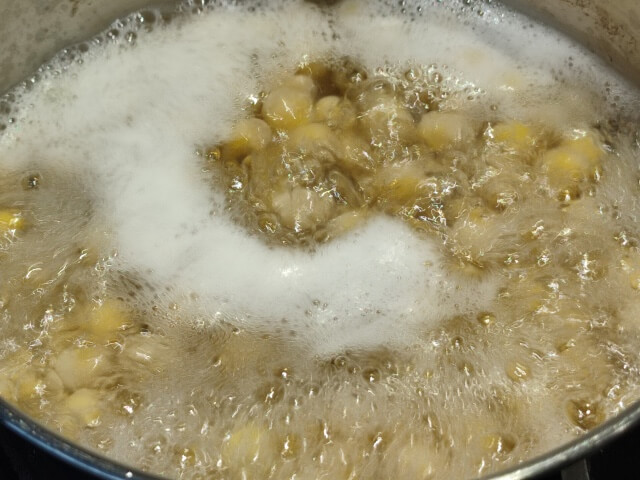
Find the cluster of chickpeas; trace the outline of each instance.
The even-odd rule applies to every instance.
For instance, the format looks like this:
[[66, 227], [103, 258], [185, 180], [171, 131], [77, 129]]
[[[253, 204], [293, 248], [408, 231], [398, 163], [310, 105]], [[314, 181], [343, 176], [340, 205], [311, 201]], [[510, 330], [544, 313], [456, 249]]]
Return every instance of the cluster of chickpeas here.
[[[373, 73], [349, 61], [333, 63], [308, 63], [282, 78], [253, 105], [250, 116], [237, 122], [229, 140], [208, 150], [208, 159], [226, 187], [230, 209], [240, 222], [269, 241], [289, 245], [306, 245], [330, 240], [352, 229], [374, 212], [398, 216], [418, 230], [442, 238], [456, 266], [465, 272], [502, 271], [511, 284], [500, 292], [494, 312], [481, 312], [476, 320], [485, 328], [494, 329], [496, 318], [510, 311], [514, 318], [541, 319], [540, 335], [550, 338], [555, 357], [565, 362], [558, 372], [598, 393], [571, 394], [564, 409], [569, 420], [580, 429], [587, 430], [599, 424], [606, 416], [598, 386], [577, 374], [582, 371], [579, 349], [592, 352], [601, 382], [615, 384], [605, 349], [594, 335], [582, 332], [597, 304], [577, 299], [603, 277], [608, 265], [619, 263], [633, 289], [640, 285], [628, 260], [618, 260], [634, 253], [622, 250], [611, 256], [602, 253], [592, 235], [588, 217], [596, 214], [598, 207], [593, 199], [610, 149], [603, 131], [583, 124], [560, 129], [541, 124], [502, 117], [491, 108], [452, 109], [439, 93], [441, 78], [430, 84], [415, 68], [403, 74]], [[543, 355], [533, 348], [529, 358], [511, 360], [504, 367], [505, 377], [521, 386], [536, 376], [533, 365], [543, 365]], [[565, 284], [565, 300], [553, 290], [557, 282]], [[604, 241], [613, 243], [613, 234]]]
[[[152, 375], [158, 367], [159, 357], [166, 352], [166, 347], [151, 334], [141, 330], [128, 308], [118, 300], [108, 298], [100, 306], [90, 301], [64, 316], [47, 311], [37, 327], [40, 332], [37, 339], [24, 346], [18, 344], [5, 350], [0, 367], [0, 396], [72, 439], [80, 438], [84, 428], [98, 428], [105, 417], [116, 413], [130, 417], [140, 405], [141, 396], [134, 385], [122, 379], [135, 370], [138, 375], [146, 370]], [[43, 327], [42, 322], [51, 322]]]
[[[601, 423], [626, 394], [621, 370], [632, 371], [603, 348], [616, 329], [590, 318], [602, 303], [602, 316], [610, 314], [597, 282], [606, 276], [612, 284], [640, 290], [640, 257], [624, 238], [609, 236], [612, 222], [593, 234], [589, 218], [599, 206], [593, 199], [609, 155], [603, 132], [585, 126], [558, 131], [544, 125], [501, 117], [491, 109], [454, 109], [443, 98], [441, 81], [414, 69], [404, 74], [372, 73], [351, 61], [306, 63], [261, 95], [248, 117], [237, 122], [229, 140], [207, 150], [208, 161], [226, 187], [231, 212], [248, 229], [277, 244], [309, 246], [341, 236], [375, 213], [397, 216], [422, 233], [439, 236], [462, 272], [498, 271], [506, 280], [490, 310], [444, 320], [407, 352], [388, 350], [342, 354], [320, 361], [274, 334], [261, 335], [231, 328], [214, 341], [195, 341], [186, 355], [209, 360], [209, 365], [194, 365], [199, 389], [189, 419], [205, 419], [199, 435], [185, 426], [167, 458], [169, 472], [267, 476], [277, 472], [333, 473], [344, 478], [375, 475], [380, 467], [390, 478], [402, 474], [418, 478], [447, 472], [459, 452], [479, 461], [476, 473], [525, 458], [533, 442], [527, 433], [525, 406], [547, 401], [530, 395], [536, 385], [565, 401], [562, 414], [575, 429], [585, 431]], [[85, 433], [114, 425], [114, 411], [142, 429], [141, 407], [156, 402], [135, 389], [154, 376], [168, 384], [183, 365], [170, 369], [174, 356], [188, 351], [143, 325], [150, 312], [137, 312], [127, 303], [95, 286], [104, 283], [96, 253], [65, 249], [52, 264], [26, 272], [17, 267], [12, 291], [0, 291], [0, 311], [31, 319], [11, 342], [5, 337], [0, 360], [0, 396], [73, 439], [86, 438]], [[0, 210], [0, 252], [36, 242], [37, 219], [16, 202]], [[150, 441], [151, 469], [169, 447]], [[450, 417], [455, 407], [476, 409], [462, 425]], [[404, 429], [408, 414], [424, 422], [409, 433]], [[484, 371], [497, 371], [500, 390], [489, 384]], [[16, 305], [12, 298], [40, 298], [32, 304]], [[478, 403], [470, 385], [482, 393], [488, 406]], [[465, 441], [467, 450], [453, 449]]]
[[484, 245], [474, 239], [485, 223], [498, 222], [500, 212], [517, 209], [523, 202], [532, 201], [539, 190], [563, 205], [582, 196], [598, 180], [604, 149], [599, 133], [589, 129], [568, 129], [564, 133], [517, 121], [479, 118], [476, 113], [448, 109], [438, 93], [440, 77], [431, 86], [415, 68], [397, 78], [387, 74], [371, 74], [349, 60], [336, 63], [309, 63], [281, 79], [273, 89], [261, 95], [250, 117], [238, 121], [229, 140], [207, 151], [211, 163], [222, 170], [232, 208], [251, 230], [260, 231], [275, 243], [304, 244], [326, 241], [350, 229], [374, 210], [402, 217], [418, 228], [439, 231], [453, 241], [451, 250], [472, 263], [483, 264]]
[[[4, 321], [0, 333], [0, 397], [73, 439], [78, 437], [84, 429], [99, 427], [105, 415], [113, 413], [113, 404], [124, 415], [130, 415], [139, 405], [139, 398], [123, 386], [122, 377], [132, 370], [143, 373], [146, 367], [157, 365], [157, 356], [162, 347], [156, 336], [141, 328], [142, 315], [134, 312], [129, 305], [103, 290], [105, 267], [99, 255], [99, 239], [89, 239], [89, 233], [77, 242], [77, 230], [64, 224], [66, 219], [83, 214], [84, 205], [80, 200], [73, 211], [52, 200], [60, 191], [69, 197], [70, 204], [74, 203], [75, 191], [65, 191], [53, 174], [43, 186], [39, 175], [29, 175], [20, 181], [15, 174], [5, 173], [1, 184], [0, 213], [0, 260], [3, 270], [3, 283], [0, 287], [0, 314]], [[60, 229], [53, 235], [55, 241], [43, 234], [54, 226]]]

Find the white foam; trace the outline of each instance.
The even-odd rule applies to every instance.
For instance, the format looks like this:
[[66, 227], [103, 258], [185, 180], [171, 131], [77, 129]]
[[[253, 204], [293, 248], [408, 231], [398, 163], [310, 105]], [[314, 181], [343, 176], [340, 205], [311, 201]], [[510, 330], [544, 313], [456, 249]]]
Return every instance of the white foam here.
[[[188, 28], [171, 27], [140, 39], [136, 48], [124, 51], [112, 47], [96, 53], [74, 75], [42, 82], [27, 101], [35, 107], [22, 111], [21, 126], [2, 139], [4, 150], [13, 163], [44, 154], [52, 166], [84, 171], [108, 227], [114, 231], [120, 267], [150, 274], [155, 284], [172, 285], [177, 292], [197, 292], [208, 309], [244, 318], [268, 320], [286, 318], [299, 328], [308, 323], [307, 330], [333, 345], [379, 338], [388, 340], [397, 318], [405, 316], [433, 322], [460, 309], [442, 298], [453, 298], [435, 246], [392, 219], [378, 219], [352, 235], [323, 247], [315, 254], [266, 247], [259, 239], [249, 237], [231, 223], [200, 173], [200, 159], [194, 155], [196, 146], [223, 139], [238, 111], [236, 95], [256, 89], [250, 70], [250, 55], [256, 52], [269, 63], [274, 53], [285, 54], [286, 62], [295, 62], [304, 53], [328, 50], [331, 42], [320, 40], [319, 33], [330, 30], [325, 19], [315, 9], [299, 4], [292, 23], [278, 12], [248, 17], [241, 11], [227, 10], [192, 20]], [[315, 299], [328, 306], [310, 316], [308, 310]], [[444, 310], [432, 309], [425, 315], [425, 307], [439, 305]], [[402, 28], [398, 20], [393, 28]]]
[[[330, 26], [328, 15], [303, 2], [273, 3], [269, 9], [250, 16], [242, 7], [221, 8], [212, 14], [188, 19], [188, 27], [179, 22], [140, 35], [134, 49], [113, 45], [90, 51], [83, 64], [59, 77], [47, 77], [26, 94], [16, 115], [18, 123], [0, 139], [0, 153], [13, 168], [36, 158], [48, 162], [50, 167], [83, 172], [106, 230], [113, 230], [120, 267], [141, 272], [156, 284], [173, 286], [176, 292], [197, 292], [207, 310], [264, 321], [287, 317], [324, 339], [319, 348], [339, 347], [347, 342], [388, 339], [396, 320], [435, 322], [472, 306], [482, 308], [495, 294], [495, 284], [462, 285], [444, 273], [437, 246], [390, 219], [377, 219], [351, 235], [320, 248], [315, 254], [270, 248], [235, 227], [222, 209], [222, 200], [203, 179], [195, 147], [223, 140], [239, 111], [239, 99], [258, 88], [259, 74], [279, 64], [289, 69], [304, 56], [332, 52], [353, 56], [373, 68], [384, 62], [448, 63], [451, 70], [470, 84], [505, 93], [522, 87], [506, 81], [515, 72], [541, 86], [554, 82], [549, 68], [564, 61], [565, 55], [584, 56], [577, 48], [560, 42], [557, 36], [537, 37], [535, 43], [524, 41], [519, 22], [501, 24], [502, 37], [489, 41], [485, 30], [464, 28], [442, 8], [409, 23], [406, 16], [386, 11], [383, 17], [369, 2], [355, 0], [342, 3]], [[304, 314], [315, 299], [328, 305], [325, 309]], [[376, 20], [362, 21], [370, 13]], [[252, 64], [252, 55], [257, 57], [258, 67]]]

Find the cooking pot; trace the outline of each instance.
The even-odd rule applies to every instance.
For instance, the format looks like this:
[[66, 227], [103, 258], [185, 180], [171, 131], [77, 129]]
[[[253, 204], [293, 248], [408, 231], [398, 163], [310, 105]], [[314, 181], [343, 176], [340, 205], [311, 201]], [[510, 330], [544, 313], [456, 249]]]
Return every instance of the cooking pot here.
[[[19, 82], [29, 78], [41, 64], [64, 47], [81, 41], [104, 29], [112, 20], [149, 5], [158, 6], [171, 1], [121, 0], [0, 0], [0, 94]], [[503, 0], [508, 6], [519, 10], [570, 35], [590, 49], [634, 83], [640, 84], [640, 2], [632, 0]], [[118, 464], [70, 443], [39, 425], [0, 399], [0, 422], [4, 427], [0, 436], [0, 446], [16, 469], [24, 473], [24, 478], [56, 478], [55, 472], [73, 472], [84, 477], [107, 478], [155, 478], [149, 475]], [[540, 477], [551, 471], [568, 466], [563, 472], [563, 478], [572, 478], [570, 471], [580, 471], [580, 460], [640, 424], [640, 402], [576, 440], [544, 455], [487, 478], [502, 479], [518, 479]], [[492, 0], [445, 0], [454, 3], [458, 2], [473, 6], [492, 3]], [[199, 0], [204, 4], [209, 0]]]

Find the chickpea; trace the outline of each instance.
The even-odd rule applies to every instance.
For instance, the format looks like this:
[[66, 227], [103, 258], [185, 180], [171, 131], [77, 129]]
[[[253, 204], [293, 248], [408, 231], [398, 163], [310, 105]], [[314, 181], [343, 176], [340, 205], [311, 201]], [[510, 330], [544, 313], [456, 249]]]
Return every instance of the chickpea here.
[[338, 161], [341, 167], [358, 177], [364, 172], [372, 171], [375, 167], [376, 162], [370, 151], [370, 147], [366, 140], [356, 133], [352, 131], [342, 131], [339, 140], [341, 144], [338, 154]]
[[388, 95], [380, 95], [370, 108], [366, 109], [360, 117], [360, 121], [364, 128], [366, 133], [375, 139], [409, 141], [413, 139], [415, 127], [412, 115], [400, 102], [393, 97]]
[[225, 463], [237, 470], [243, 469], [252, 464], [263, 465], [266, 467], [275, 453], [275, 443], [270, 432], [264, 428], [259, 426], [254, 423], [249, 423], [231, 432], [228, 442], [223, 446], [222, 453], [222, 458]]
[[18, 230], [23, 230], [25, 226], [25, 222], [24, 218], [19, 210], [15, 209], [0, 209], [0, 233], [14, 233]]
[[337, 216], [327, 223], [326, 233], [328, 237], [332, 238], [337, 237], [353, 229], [362, 224], [366, 217], [364, 213], [360, 211], [350, 211]]
[[469, 119], [460, 113], [442, 112], [430, 112], [423, 115], [417, 127], [418, 134], [427, 145], [434, 150], [439, 151], [447, 148], [456, 147], [472, 139], [474, 135], [474, 131]]
[[33, 369], [29, 369], [22, 373], [19, 377], [15, 379], [16, 393], [16, 398], [22, 405], [34, 407], [34, 402], [37, 402], [41, 396], [41, 394], [43, 383], [42, 379], [37, 375]]
[[332, 95], [321, 98], [315, 105], [313, 115], [315, 121], [320, 122], [326, 122], [327, 125], [334, 127], [339, 127], [343, 129], [354, 127], [356, 120], [356, 112], [355, 108], [348, 99], [342, 99], [337, 96]]
[[521, 182], [517, 176], [513, 174], [504, 173], [491, 178], [477, 190], [478, 192], [485, 201], [488, 206], [496, 210], [503, 210], [515, 204], [518, 200], [519, 196], [518, 187]]
[[298, 186], [291, 188], [285, 188], [275, 193], [272, 197], [272, 203], [274, 211], [278, 213], [281, 222], [284, 226], [297, 232], [310, 229], [325, 222], [330, 218], [333, 201], [328, 195], [322, 195], [313, 190]]
[[164, 367], [163, 363], [168, 360], [166, 356], [169, 349], [164, 340], [164, 338], [158, 335], [146, 334], [141, 334], [129, 336], [126, 340], [124, 354], [128, 360], [137, 364], [149, 365], [153, 366], [153, 371], [161, 371]]
[[467, 260], [477, 264], [482, 265], [486, 262], [486, 256], [492, 250], [497, 239], [501, 224], [500, 218], [484, 207], [474, 207], [469, 209], [467, 214], [456, 221], [452, 231], [457, 253]]
[[587, 160], [596, 166], [599, 162], [604, 154], [604, 150], [600, 141], [595, 133], [585, 130], [578, 130], [573, 130], [571, 137], [564, 142], [566, 146], [575, 152], [583, 156]]
[[241, 120], [236, 124], [232, 133], [232, 137], [227, 146], [230, 154], [237, 157], [243, 157], [253, 151], [263, 149], [271, 140], [272, 134], [271, 129], [265, 121], [257, 118], [249, 118]]
[[67, 398], [62, 404], [64, 409], [69, 413], [83, 426], [94, 427], [99, 425], [102, 412], [100, 405], [100, 396], [98, 392], [92, 389], [83, 388], [76, 391]]
[[593, 162], [578, 151], [565, 146], [562, 146], [546, 153], [543, 158], [542, 163], [543, 172], [547, 175], [550, 186], [556, 191], [566, 192], [569, 199], [578, 197], [580, 191], [580, 183], [585, 180], [592, 178], [595, 173], [596, 168]]
[[419, 165], [412, 163], [400, 167], [385, 169], [381, 172], [378, 195], [395, 206], [400, 206], [412, 201], [419, 195], [419, 186], [425, 177], [424, 172]]
[[314, 108], [314, 120], [321, 122], [327, 122], [331, 119], [334, 118], [335, 112], [338, 108], [341, 102], [341, 98], [335, 95], [330, 95], [322, 98], [317, 102]]
[[296, 149], [309, 152], [314, 152], [321, 148], [327, 149], [333, 152], [337, 151], [339, 147], [336, 137], [329, 127], [322, 123], [312, 123], [300, 126], [291, 131], [289, 145]]
[[107, 300], [99, 307], [90, 312], [84, 319], [81, 328], [89, 333], [99, 342], [104, 344], [117, 340], [119, 333], [132, 326], [132, 322], [122, 305], [113, 300]]
[[315, 97], [317, 93], [317, 87], [312, 77], [308, 75], [302, 74], [297, 74], [287, 78], [283, 82], [283, 86], [291, 89], [295, 89], [307, 93], [313, 97]]
[[535, 143], [535, 136], [532, 128], [531, 127], [520, 122], [510, 122], [506, 123], [501, 123], [491, 128], [491, 136], [495, 142], [514, 152], [522, 152], [532, 147]]
[[289, 129], [306, 123], [310, 120], [313, 104], [313, 97], [309, 92], [295, 88], [280, 87], [270, 92], [263, 102], [262, 112], [265, 119], [274, 129]]
[[110, 359], [109, 352], [100, 347], [70, 347], [61, 352], [53, 362], [54, 370], [62, 381], [65, 387], [71, 390], [76, 390], [82, 387], [94, 385], [99, 377], [111, 371], [112, 367]]
[[601, 160], [604, 154], [602, 147], [594, 134], [583, 130], [576, 130], [571, 137], [563, 141], [561, 145], [554, 149], [549, 151], [543, 156], [542, 163], [543, 172], [547, 175], [551, 188], [561, 193], [561, 198], [572, 199], [580, 195], [580, 184], [589, 180], [595, 180], [598, 176]]
[[[422, 479], [431, 477], [442, 466], [438, 463], [442, 461], [434, 454], [435, 447], [430, 443], [423, 440], [418, 440], [413, 442], [407, 442], [405, 446], [400, 447], [397, 457], [397, 470], [409, 478]], [[390, 475], [391, 478], [396, 475]]]

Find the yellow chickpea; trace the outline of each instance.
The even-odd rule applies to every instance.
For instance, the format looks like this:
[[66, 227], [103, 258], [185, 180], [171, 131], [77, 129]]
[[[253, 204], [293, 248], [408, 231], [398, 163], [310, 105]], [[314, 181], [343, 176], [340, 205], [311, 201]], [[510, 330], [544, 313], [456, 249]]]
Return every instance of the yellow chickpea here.
[[379, 188], [378, 195], [383, 198], [394, 207], [400, 207], [416, 198], [419, 193], [419, 186], [425, 177], [423, 169], [418, 165], [413, 163], [397, 168], [390, 168], [382, 170], [378, 183]]
[[231, 433], [228, 441], [223, 445], [222, 452], [222, 459], [228, 466], [237, 471], [243, 471], [248, 470], [256, 475], [256, 479], [265, 477], [263, 469], [267, 469], [271, 460], [277, 451], [273, 435], [270, 431], [253, 423], [249, 423], [235, 429]]
[[533, 129], [529, 126], [520, 122], [509, 122], [505, 123], [501, 123], [492, 127], [491, 132], [491, 136], [495, 142], [502, 145], [506, 148], [518, 152], [525, 151], [530, 148], [535, 144], [535, 135]]
[[96, 308], [89, 313], [83, 316], [82, 321], [81, 328], [92, 335], [93, 339], [100, 343], [106, 343], [117, 340], [118, 333], [133, 325], [132, 321], [125, 309], [117, 301], [108, 299], [102, 305]]
[[432, 149], [437, 151], [457, 146], [472, 139], [474, 135], [474, 131], [468, 118], [461, 114], [450, 112], [430, 112], [423, 115], [417, 127], [418, 133], [424, 142]]
[[266, 97], [263, 102], [262, 112], [266, 122], [276, 129], [289, 129], [306, 123], [310, 120], [313, 104], [313, 97], [310, 92], [296, 88], [280, 87], [270, 92]]
[[83, 426], [92, 427], [99, 425], [102, 413], [100, 403], [100, 396], [98, 392], [92, 389], [83, 388], [76, 391], [68, 397], [62, 404], [64, 409], [73, 416], [75, 420]]
[[257, 118], [241, 119], [235, 126], [233, 130], [231, 139], [226, 145], [227, 150], [226, 154], [230, 154], [237, 157], [243, 157], [253, 151], [262, 149], [271, 141], [272, 135], [271, 129], [265, 121]]
[[23, 230], [25, 226], [25, 222], [24, 218], [19, 210], [15, 209], [0, 209], [0, 234], [5, 233], [14, 233], [18, 230]]
[[572, 137], [566, 140], [559, 146], [545, 153], [542, 159], [542, 170], [547, 176], [551, 189], [560, 192], [560, 197], [569, 200], [577, 197], [580, 193], [580, 185], [583, 181], [596, 179], [599, 171], [601, 159], [604, 155], [604, 151], [593, 134], [579, 131]]

